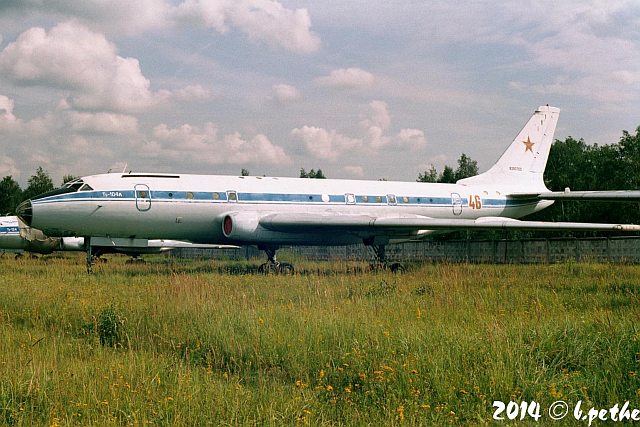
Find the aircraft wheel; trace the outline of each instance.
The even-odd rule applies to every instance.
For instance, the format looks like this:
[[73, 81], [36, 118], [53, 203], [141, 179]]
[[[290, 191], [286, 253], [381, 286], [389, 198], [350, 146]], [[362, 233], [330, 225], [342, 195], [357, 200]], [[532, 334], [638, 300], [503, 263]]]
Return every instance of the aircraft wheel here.
[[406, 271], [406, 270], [405, 266], [401, 263], [397, 262], [394, 262], [389, 265], [389, 270], [393, 273], [402, 273]]
[[258, 271], [259, 273], [264, 274], [268, 274], [277, 273], [278, 271], [278, 267], [276, 264], [270, 263], [264, 263], [259, 266]]
[[294, 267], [292, 264], [288, 263], [280, 263], [279, 267], [278, 268], [279, 273], [284, 274], [293, 274], [294, 272]]

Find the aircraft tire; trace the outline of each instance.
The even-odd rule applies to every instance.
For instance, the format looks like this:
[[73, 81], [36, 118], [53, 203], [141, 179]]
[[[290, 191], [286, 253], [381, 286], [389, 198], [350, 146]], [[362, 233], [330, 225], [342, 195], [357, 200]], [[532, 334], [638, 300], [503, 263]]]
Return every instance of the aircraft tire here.
[[290, 275], [294, 273], [294, 267], [292, 264], [288, 263], [280, 263], [279, 267], [278, 268], [279, 273], [284, 274]]
[[394, 262], [389, 265], [389, 270], [393, 273], [402, 273], [406, 271], [406, 270], [405, 266], [401, 263], [397, 262]]

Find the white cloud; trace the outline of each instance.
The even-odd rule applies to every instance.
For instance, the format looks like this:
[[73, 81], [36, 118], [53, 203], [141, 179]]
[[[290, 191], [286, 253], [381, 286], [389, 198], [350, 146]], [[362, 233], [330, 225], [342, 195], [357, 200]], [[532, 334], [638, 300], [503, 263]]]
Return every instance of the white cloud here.
[[365, 116], [364, 114], [360, 123], [361, 127], [367, 129], [373, 127], [379, 128], [382, 130], [388, 129], [391, 123], [391, 117], [388, 111], [387, 105], [384, 101], [374, 100], [369, 105], [369, 110]]
[[343, 68], [339, 69], [333, 70], [329, 75], [317, 78], [316, 81], [319, 85], [323, 86], [336, 88], [359, 89], [367, 88], [372, 86], [375, 80], [374, 74], [359, 68]]
[[114, 36], [134, 36], [148, 31], [167, 30], [176, 24], [197, 25], [211, 28], [220, 33], [225, 33], [232, 28], [237, 28], [251, 40], [265, 42], [270, 45], [280, 47], [296, 53], [309, 53], [317, 51], [320, 46], [320, 39], [311, 29], [311, 20], [307, 9], [290, 9], [283, 6], [279, 1], [271, 0], [186, 0], [180, 3], [166, 0], [141, 0], [133, 2], [126, 0], [98, 1], [75, 0], [19, 1], [8, 10], [19, 18], [41, 14], [52, 15], [81, 22], [86, 26]]
[[104, 112], [80, 112], [69, 109], [69, 105], [63, 100], [56, 109], [45, 114], [27, 121], [17, 117], [13, 114], [14, 100], [0, 94], [0, 133], [10, 134], [14, 135], [19, 134], [23, 137], [42, 137], [48, 135], [58, 135], [69, 132], [121, 135], [132, 135], [138, 131], [138, 120], [135, 116]]
[[300, 91], [295, 87], [290, 85], [284, 84], [277, 84], [272, 86], [273, 96], [274, 99], [281, 104], [287, 104], [297, 102], [302, 100], [302, 95]]
[[347, 137], [338, 133], [334, 130], [328, 131], [325, 129], [312, 126], [304, 126], [301, 128], [296, 128], [291, 131], [292, 136], [300, 139], [304, 142], [307, 149], [313, 156], [319, 159], [335, 161], [346, 151], [349, 151], [362, 144], [362, 140]]
[[[5, 155], [0, 155], [0, 177], [11, 176], [15, 177], [20, 175], [20, 171], [14, 159]], [[4, 214], [1, 211], [0, 214]]]
[[234, 26], [254, 41], [263, 41], [272, 46], [281, 47], [293, 52], [306, 54], [317, 51], [320, 46], [320, 38], [310, 30], [311, 22], [308, 11], [304, 9], [291, 10], [284, 7], [280, 2], [271, 0], [219, 0], [214, 2], [202, 0], [186, 0], [177, 7], [176, 15], [179, 20], [192, 24], [204, 25], [221, 33], [229, 31], [230, 25]]
[[[103, 159], [110, 159], [113, 154], [111, 150], [109, 150], [105, 144], [102, 144], [100, 140], [79, 135], [72, 135], [66, 139], [62, 148], [65, 152], [67, 156], [79, 156], [86, 159], [87, 157]], [[68, 163], [65, 167], [71, 167]]]
[[74, 21], [68, 21], [59, 24], [48, 31], [42, 28], [34, 27], [20, 34], [16, 41], [9, 44], [0, 54], [0, 70], [9, 78], [18, 84], [51, 87], [56, 87], [69, 93], [69, 103], [73, 108], [88, 110], [106, 110], [122, 112], [139, 112], [167, 101], [173, 97], [180, 100], [198, 100], [208, 98], [209, 92], [200, 85], [191, 85], [173, 92], [166, 90], [152, 91], [150, 82], [142, 73], [138, 59], [119, 57], [116, 47], [101, 34], [97, 33]]
[[104, 32], [119, 35], [135, 35], [147, 31], [165, 27], [170, 23], [170, 14], [173, 9], [170, 3], [165, 0], [139, 0], [134, 2], [126, 0], [94, 1], [77, 0], [16, 1], [7, 11], [19, 17], [28, 16], [32, 17], [40, 14], [64, 19], [73, 18], [82, 22], [86, 25]]
[[13, 113], [14, 101], [6, 96], [0, 94], [0, 117], [2, 121], [7, 123], [16, 121], [16, 118]]
[[209, 99], [211, 96], [211, 91], [208, 89], [200, 85], [190, 85], [180, 89], [173, 91], [173, 96], [177, 99], [181, 101], [200, 101]]
[[71, 104], [78, 108], [93, 109], [108, 109], [120, 111], [134, 111], [144, 109], [157, 102], [157, 95], [150, 91], [150, 82], [142, 74], [137, 60], [133, 58], [123, 58], [117, 55], [117, 50], [103, 35], [96, 33], [77, 23], [69, 21], [57, 25], [48, 32], [44, 28], [35, 27], [23, 32], [16, 41], [9, 44], [0, 54], [0, 69], [10, 78], [20, 84], [33, 85], [52, 86], [71, 91]]
[[138, 120], [134, 116], [102, 112], [94, 113], [71, 111], [65, 113], [66, 118], [72, 130], [78, 132], [119, 135], [130, 135], [135, 134], [138, 130]]
[[405, 143], [410, 144], [414, 146], [422, 146], [427, 143], [425, 135], [422, 130], [416, 129], [407, 128], [400, 130], [397, 136], [398, 140], [404, 144]]
[[213, 165], [224, 164], [236, 164], [240, 165], [253, 163], [260, 164], [290, 164], [291, 160], [281, 147], [274, 145], [266, 136], [259, 134], [250, 139], [245, 139], [237, 132], [219, 137], [218, 129], [214, 124], [209, 122], [202, 129], [186, 124], [176, 128], [170, 128], [165, 124], [158, 125], [153, 130], [154, 140], [146, 143], [142, 148], [142, 153], [150, 156], [175, 160], [189, 160], [196, 163]]
[[365, 150], [366, 154], [370, 155], [387, 146], [409, 147], [416, 150], [427, 143], [423, 131], [416, 129], [402, 129], [395, 135], [388, 135], [387, 133], [391, 125], [391, 116], [386, 103], [378, 100], [371, 102], [367, 107], [367, 111], [360, 122], [360, 134], [356, 137], [346, 136], [334, 130], [329, 130], [313, 126], [305, 126], [293, 129], [290, 133], [292, 137], [302, 140], [308, 152], [318, 159], [324, 160], [335, 161], [348, 152], [360, 150]]

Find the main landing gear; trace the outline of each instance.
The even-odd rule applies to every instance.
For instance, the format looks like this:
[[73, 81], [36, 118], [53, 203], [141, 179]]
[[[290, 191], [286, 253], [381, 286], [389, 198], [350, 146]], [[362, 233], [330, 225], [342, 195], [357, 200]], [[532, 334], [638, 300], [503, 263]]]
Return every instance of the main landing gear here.
[[259, 249], [264, 251], [268, 258], [267, 262], [260, 265], [258, 269], [259, 272], [265, 274], [277, 273], [282, 274], [294, 274], [294, 267], [291, 263], [281, 262], [277, 261], [276, 256], [277, 247], [259, 247]]
[[386, 245], [378, 245], [372, 244], [368, 246], [370, 247], [374, 253], [375, 259], [370, 265], [372, 271], [388, 270], [394, 273], [401, 273], [405, 271], [405, 268], [403, 264], [399, 262], [391, 262], [387, 261], [386, 256]]
[[100, 263], [107, 263], [107, 259], [100, 257], [106, 252], [99, 247], [92, 246], [90, 241], [90, 237], [85, 238], [86, 250], [86, 265], [88, 274], [93, 274], [93, 264], [97, 262]]

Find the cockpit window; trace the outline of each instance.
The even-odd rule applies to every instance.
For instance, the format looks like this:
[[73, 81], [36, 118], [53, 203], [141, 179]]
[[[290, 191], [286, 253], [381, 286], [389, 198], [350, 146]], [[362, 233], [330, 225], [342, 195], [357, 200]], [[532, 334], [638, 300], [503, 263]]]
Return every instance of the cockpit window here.
[[64, 189], [68, 189], [72, 192], [79, 191], [87, 191], [94, 190], [89, 185], [84, 183], [81, 179], [76, 179], [66, 183], [61, 187]]

